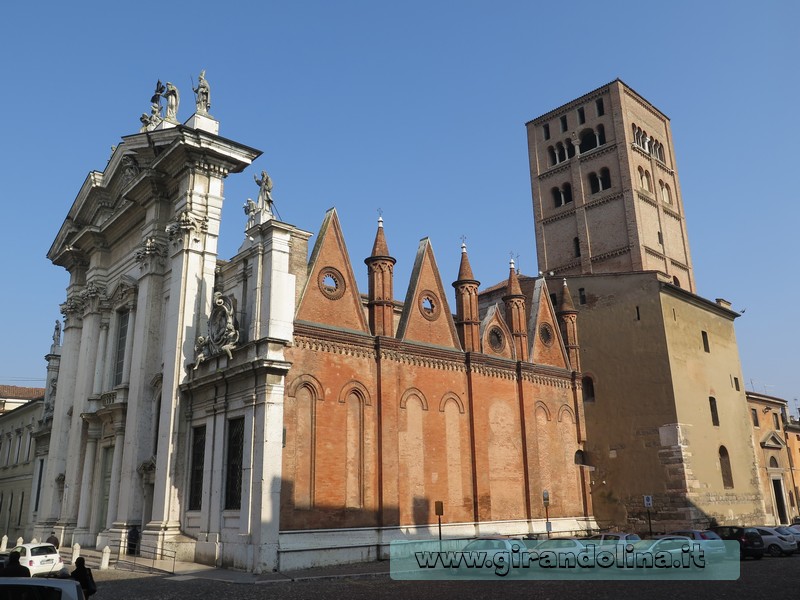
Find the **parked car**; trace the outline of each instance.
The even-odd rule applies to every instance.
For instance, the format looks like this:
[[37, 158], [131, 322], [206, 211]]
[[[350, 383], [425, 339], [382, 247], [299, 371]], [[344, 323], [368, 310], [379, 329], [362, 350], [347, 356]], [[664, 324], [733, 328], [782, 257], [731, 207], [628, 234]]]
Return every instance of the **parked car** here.
[[800, 531], [795, 530], [788, 526], [778, 526], [773, 528], [787, 538], [790, 542], [794, 542], [796, 547], [795, 552], [800, 551]]
[[633, 543], [640, 541], [642, 539], [637, 534], [620, 532], [608, 532], [606, 533], [597, 534], [584, 539], [587, 543], [592, 542], [600, 546]]
[[47, 578], [49, 579], [18, 577], [0, 577], [0, 598], [40, 598], [66, 600], [84, 600], [84, 595], [78, 582], [72, 579], [63, 579]]
[[683, 536], [700, 543], [704, 551], [715, 557], [721, 558], [725, 556], [726, 550], [724, 542], [720, 536], [715, 532], [710, 530], [703, 530], [690, 529], [686, 530], [681, 530], [670, 532], [667, 536]]
[[[512, 552], [518, 553], [527, 550], [526, 542], [522, 540], [518, 539], [507, 538], [499, 536], [488, 536], [470, 540], [461, 550], [462, 553], [484, 553], [482, 559], [484, 563], [489, 561], [502, 570], [502, 561], [508, 562]], [[479, 569], [471, 569], [467, 564], [462, 563], [460, 567], [451, 567], [451, 573], [458, 575], [467, 575], [480, 576], [485, 574]]]
[[744, 560], [748, 556], [758, 560], [762, 558], [765, 550], [764, 541], [756, 529], [752, 527], [728, 526], [716, 526], [709, 529], [717, 534], [724, 540], [734, 540], [739, 542], [740, 552], [740, 559]]
[[776, 557], [781, 556], [787, 556], [793, 554], [798, 547], [792, 536], [790, 541], [789, 537], [784, 535], [770, 527], [759, 526], [756, 529], [763, 539], [766, 550], [770, 556]]
[[63, 561], [58, 551], [54, 545], [45, 543], [28, 543], [14, 547], [11, 552], [20, 552], [20, 564], [26, 567], [30, 570], [32, 576], [42, 576], [57, 575], [64, 567]]
[[[672, 557], [668, 560], [673, 564], [682, 564], [686, 558], [684, 550], [687, 544], [691, 544], [691, 539], [685, 536], [669, 535], [654, 539], [647, 539], [638, 541], [633, 544], [633, 548], [636, 556], [655, 556], [667, 553]], [[617, 564], [616, 567], [623, 573], [635, 575], [648, 573], [648, 570], [641, 568], [643, 566], [635, 560], [631, 563], [625, 562]]]

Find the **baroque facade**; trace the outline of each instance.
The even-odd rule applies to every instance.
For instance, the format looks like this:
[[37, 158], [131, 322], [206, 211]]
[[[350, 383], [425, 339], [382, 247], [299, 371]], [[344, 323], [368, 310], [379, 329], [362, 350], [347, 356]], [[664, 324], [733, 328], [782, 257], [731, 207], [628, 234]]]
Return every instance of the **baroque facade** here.
[[[156, 89], [150, 115], [143, 115], [141, 132], [122, 138], [104, 171], [89, 174], [47, 256], [70, 273], [55, 401], [35, 532], [39, 537], [54, 529], [63, 541], [97, 547], [124, 542], [130, 526], [142, 527], [142, 545], [177, 550], [179, 558], [255, 571], [385, 556], [391, 540], [431, 536], [439, 502], [446, 535], [543, 532], [546, 528], [543, 491], [549, 492], [549, 521], [554, 530], [585, 530], [595, 526], [588, 492], [576, 311], [554, 309], [545, 281], [537, 282], [529, 299], [522, 294], [513, 264], [501, 299], [482, 314], [478, 310], [478, 283], [462, 248], [453, 315], [429, 239], [421, 241], [404, 303], [394, 299], [393, 264], [381, 223], [367, 264], [369, 293], [360, 295], [335, 209], [327, 213], [309, 259], [309, 232], [277, 220], [272, 212], [271, 179], [261, 172], [258, 200], [246, 203], [245, 243], [229, 262], [216, 256], [225, 177], [245, 170], [261, 152], [217, 135], [206, 84], [195, 113], [183, 126], [176, 120], [177, 98], [169, 84]], [[161, 96], [167, 100], [167, 115], [161, 118]]]

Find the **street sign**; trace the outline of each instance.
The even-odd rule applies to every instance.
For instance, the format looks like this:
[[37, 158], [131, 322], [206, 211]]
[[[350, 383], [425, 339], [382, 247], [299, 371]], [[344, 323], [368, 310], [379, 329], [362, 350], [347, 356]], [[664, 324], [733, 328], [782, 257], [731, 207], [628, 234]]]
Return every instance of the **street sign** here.
[[643, 496], [644, 502], [644, 507], [647, 508], [652, 508], [653, 506], [653, 497], [650, 495], [645, 495]]

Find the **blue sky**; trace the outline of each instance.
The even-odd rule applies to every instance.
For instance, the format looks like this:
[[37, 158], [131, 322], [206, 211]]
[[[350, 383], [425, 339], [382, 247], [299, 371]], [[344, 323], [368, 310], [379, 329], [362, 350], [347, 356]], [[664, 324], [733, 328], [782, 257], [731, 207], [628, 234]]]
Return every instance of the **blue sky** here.
[[220, 134], [265, 152], [247, 172], [227, 179], [219, 255], [229, 259], [243, 240], [243, 201], [258, 194], [251, 174], [267, 169], [274, 182], [273, 195], [283, 220], [316, 233], [327, 208], [337, 206], [361, 292], [367, 291], [363, 259], [371, 249], [378, 209], [382, 209], [389, 247], [396, 260], [395, 296], [403, 299], [419, 238], [430, 236], [445, 285], [457, 277], [461, 237], [466, 236], [474, 275], [487, 287], [506, 277], [510, 251], [526, 275], [537, 271], [524, 122], [619, 77], [670, 117], [698, 291], [711, 299], [721, 296], [747, 312], [735, 322], [747, 387], [791, 400], [800, 397], [800, 371], [795, 346], [800, 338], [796, 305], [800, 293], [793, 245], [800, 208], [794, 179], [799, 152], [797, 2], [569, 2], [204, 2], [151, 3], [16, 3], [5, 8], [0, 27], [0, 54], [3, 58], [1, 174], [4, 229], [0, 244], [6, 341], [0, 350], [0, 384], [40, 385], [59, 304], [64, 301], [68, 275], [44, 257], [87, 173], [103, 169], [120, 136], [136, 133], [157, 79], [173, 82], [182, 91], [181, 120], [192, 112], [191, 78], [204, 68], [212, 90], [212, 113], [221, 123]]

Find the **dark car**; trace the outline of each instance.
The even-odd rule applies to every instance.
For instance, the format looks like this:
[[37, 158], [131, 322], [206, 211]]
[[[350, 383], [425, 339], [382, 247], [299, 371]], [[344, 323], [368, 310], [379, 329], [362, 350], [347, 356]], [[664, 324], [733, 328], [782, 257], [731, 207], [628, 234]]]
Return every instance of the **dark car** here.
[[710, 527], [710, 530], [716, 533], [724, 540], [734, 540], [739, 542], [740, 552], [740, 559], [744, 559], [749, 556], [755, 559], [760, 559], [764, 556], [765, 547], [763, 539], [756, 529], [751, 527], [725, 526]]

